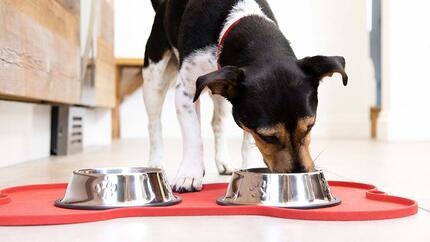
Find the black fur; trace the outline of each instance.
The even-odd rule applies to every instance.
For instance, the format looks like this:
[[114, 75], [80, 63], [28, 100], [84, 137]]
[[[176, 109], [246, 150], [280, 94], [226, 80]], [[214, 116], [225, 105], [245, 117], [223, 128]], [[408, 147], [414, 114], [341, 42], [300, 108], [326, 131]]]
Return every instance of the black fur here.
[[[194, 101], [198, 98], [202, 90], [207, 87], [215, 94], [224, 95], [233, 105], [233, 117], [237, 124], [252, 130], [281, 123], [292, 136], [300, 118], [315, 117], [318, 103], [317, 97], [319, 81], [325, 76], [329, 76], [336, 72], [341, 74], [345, 86], [348, 78], [344, 70], [345, 64], [343, 57], [331, 57], [319, 56], [297, 59], [288, 41], [278, 28], [276, 20], [266, 0], [257, 0], [261, 8], [270, 21], [260, 16], [253, 15], [242, 18], [238, 24], [233, 28], [225, 40], [218, 62], [222, 68], [199, 78], [196, 83], [196, 92], [194, 96]], [[218, 38], [226, 18], [232, 8], [239, 0], [171, 0], [159, 1], [153, 0], [152, 3], [157, 10], [152, 31], [147, 43], [145, 57], [145, 66], [149, 65], [149, 60], [155, 62], [159, 61], [167, 50], [177, 49], [179, 53], [179, 68], [185, 58], [197, 50], [218, 44]], [[302, 137], [291, 137], [294, 171], [301, 171], [302, 167], [298, 153]], [[276, 143], [273, 137], [261, 137], [268, 143]]]
[[152, 5], [155, 11], [157, 11], [160, 5], [163, 0], [151, 0]]
[[[147, 41], [145, 52], [144, 63], [144, 67], [146, 67], [150, 64], [149, 60], [156, 62], [160, 61], [162, 59], [163, 55], [167, 50], [171, 49], [171, 46], [166, 36], [166, 32], [164, 26], [164, 21], [166, 1], [162, 1], [155, 14], [154, 22], [152, 28], [151, 33]], [[156, 0], [153, 0], [153, 4]]]
[[[167, 50], [175, 48], [179, 51], [180, 57], [180, 64], [182, 64], [183, 59], [196, 50], [213, 45], [217, 45], [219, 33], [228, 14], [231, 9], [239, 0], [225, 0], [221, 1], [215, 0], [165, 0], [160, 2], [159, 0], [152, 0], [153, 5], [155, 4], [157, 10], [150, 36], [147, 43], [145, 54], [145, 67], [149, 64], [149, 59], [155, 62], [159, 61]], [[271, 18], [276, 21], [266, 1], [256, 1], [261, 4], [263, 11]]]

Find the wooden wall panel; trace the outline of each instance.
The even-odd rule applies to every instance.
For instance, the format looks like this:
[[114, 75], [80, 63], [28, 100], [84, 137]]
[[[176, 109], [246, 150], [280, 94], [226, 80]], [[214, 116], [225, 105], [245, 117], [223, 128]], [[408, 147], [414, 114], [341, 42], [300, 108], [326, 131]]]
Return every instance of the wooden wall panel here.
[[6, 4], [12, 6], [24, 14], [30, 17], [41, 25], [49, 29], [54, 33], [75, 44], [79, 45], [80, 41], [80, 29], [79, 6], [80, 1], [62, 0], [18, 0], [20, 1], [12, 0], [1, 0]]
[[[79, 8], [79, 1], [74, 5], [66, 0], [58, 2], [53, 0], [43, 0], [35, 1], [25, 0], [19, 1], [1, 0], [0, 5], [0, 94], [18, 98], [66, 103], [80, 103], [80, 78], [79, 13], [75, 8]], [[64, 8], [66, 2], [73, 7]]]
[[108, 45], [102, 40], [98, 39], [97, 43], [98, 52], [98, 56], [96, 59], [96, 79], [95, 83], [96, 95], [96, 104], [100, 106], [113, 107], [115, 106], [115, 72], [113, 51], [112, 46]]
[[109, 0], [102, 0], [98, 2], [96, 26], [96, 52], [95, 65], [96, 71], [95, 84], [96, 106], [114, 107], [116, 102], [115, 73], [114, 44], [113, 1]]

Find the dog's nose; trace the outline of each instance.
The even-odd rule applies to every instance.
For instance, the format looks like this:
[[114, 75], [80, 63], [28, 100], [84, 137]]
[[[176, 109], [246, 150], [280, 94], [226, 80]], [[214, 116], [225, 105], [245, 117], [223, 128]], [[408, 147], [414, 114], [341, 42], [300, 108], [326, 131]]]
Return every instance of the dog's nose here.
[[305, 173], [310, 171], [307, 171], [305, 167], [302, 165], [297, 165], [293, 167], [292, 173]]

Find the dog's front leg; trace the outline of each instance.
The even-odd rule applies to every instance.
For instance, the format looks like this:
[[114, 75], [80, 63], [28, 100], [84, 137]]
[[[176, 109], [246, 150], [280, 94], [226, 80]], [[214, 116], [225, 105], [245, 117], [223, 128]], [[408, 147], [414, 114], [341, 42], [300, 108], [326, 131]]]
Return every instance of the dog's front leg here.
[[257, 147], [255, 143], [255, 141], [251, 134], [247, 133], [249, 132], [244, 131], [243, 136], [242, 147], [241, 151], [242, 155], [242, 168], [247, 169], [245, 168], [262, 167], [266, 167], [266, 165], [264, 164], [262, 156]]
[[181, 129], [183, 141], [183, 155], [181, 164], [176, 177], [172, 185], [173, 190], [179, 192], [187, 192], [198, 191], [202, 189], [202, 181], [204, 173], [203, 152], [203, 143], [202, 141], [200, 124], [197, 109], [192, 99], [195, 88], [193, 81], [189, 80], [189, 75], [181, 71], [176, 83], [175, 100], [176, 110]]

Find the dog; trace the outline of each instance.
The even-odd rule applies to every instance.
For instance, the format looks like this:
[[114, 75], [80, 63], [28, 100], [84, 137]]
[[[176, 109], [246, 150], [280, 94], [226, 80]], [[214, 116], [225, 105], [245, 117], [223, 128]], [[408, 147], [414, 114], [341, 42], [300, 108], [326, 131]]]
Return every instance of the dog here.
[[[349, 78], [345, 72], [345, 58], [338, 56], [316, 56], [297, 59], [288, 41], [281, 32], [268, 3], [264, 0], [152, 0], [152, 5], [156, 12], [151, 32], [146, 45], [143, 72], [144, 83], [143, 88], [144, 101], [148, 117], [148, 127], [150, 142], [149, 167], [163, 167], [163, 151], [162, 128], [160, 119], [163, 102], [168, 88], [175, 80], [175, 106], [183, 137], [183, 155], [181, 164], [176, 177], [172, 184], [172, 190], [179, 192], [191, 192], [201, 190], [204, 173], [203, 154], [203, 145], [200, 128], [199, 96], [205, 89], [209, 90], [214, 106], [212, 125], [215, 141], [215, 160], [219, 174], [231, 174], [233, 169], [227, 152], [225, 122], [231, 110], [235, 123], [244, 130], [244, 140], [242, 146], [242, 157], [246, 164], [247, 154], [251, 147], [256, 145], [269, 169], [274, 172], [308, 172], [314, 170], [314, 163], [309, 153], [310, 133], [315, 123], [318, 100], [317, 94], [320, 80], [335, 73], [341, 74], [345, 87]], [[230, 101], [232, 109], [228, 109]]]

